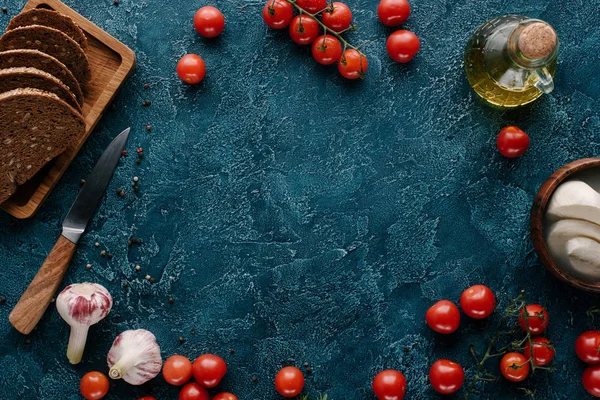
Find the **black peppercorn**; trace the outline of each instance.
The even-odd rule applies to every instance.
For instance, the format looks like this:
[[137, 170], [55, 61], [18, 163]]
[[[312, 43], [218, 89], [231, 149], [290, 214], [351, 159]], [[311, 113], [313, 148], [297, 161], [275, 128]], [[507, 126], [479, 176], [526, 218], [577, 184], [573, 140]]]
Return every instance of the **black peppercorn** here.
[[312, 369], [310, 366], [306, 368], [306, 373], [308, 374], [312, 373]]
[[174, 299], [175, 298], [171, 297], [168, 299], [169, 303], [173, 304], [174, 303]]
[[0, 305], [2, 305], [6, 303], [7, 301], [6, 297], [0, 297]]
[[259, 379], [254, 375], [251, 377], [251, 379], [254, 383], [255, 382]]
[[142, 104], [145, 108], [146, 107], [151, 105], [151, 101], [147, 99], [143, 101]]
[[235, 349], [234, 348], [230, 348], [230, 354], [234, 354], [235, 353]]
[[144, 83], [144, 88], [147, 89], [148, 89], [150, 85], [147, 83], [145, 85]]
[[178, 339], [180, 344], [183, 344], [185, 341], [186, 340], [182, 337], [178, 337], [180, 338]]
[[7, 7], [2, 7], [2, 12], [5, 14], [8, 12]]
[[118, 6], [119, 4], [119, 0], [113, 0], [113, 5]]

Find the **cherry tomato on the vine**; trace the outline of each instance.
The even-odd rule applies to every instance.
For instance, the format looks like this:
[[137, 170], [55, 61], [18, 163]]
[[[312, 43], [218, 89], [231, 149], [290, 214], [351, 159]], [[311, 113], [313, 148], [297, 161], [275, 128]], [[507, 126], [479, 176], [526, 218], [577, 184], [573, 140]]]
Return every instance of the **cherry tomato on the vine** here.
[[225, 361], [221, 357], [211, 354], [205, 354], [200, 356], [193, 362], [192, 371], [194, 378], [198, 383], [207, 388], [211, 388], [217, 386], [226, 373], [227, 369]]
[[590, 366], [584, 370], [582, 377], [582, 383], [587, 392], [591, 395], [597, 398], [600, 397], [600, 366]]
[[345, 78], [353, 80], [356, 79], [363, 78], [366, 71], [368, 67], [368, 62], [366, 57], [354, 49], [346, 49], [343, 53], [338, 63], [338, 69], [341, 75]]
[[386, 43], [386, 49], [391, 59], [399, 63], [408, 63], [416, 54], [420, 47], [420, 41], [414, 33], [407, 30], [398, 30], [390, 35]]
[[544, 337], [534, 337], [530, 340], [533, 342], [533, 355], [531, 355], [530, 349], [530, 345], [529, 341], [525, 344], [524, 349], [524, 354], [527, 359], [531, 358], [536, 366], [545, 366], [551, 362], [555, 355], [555, 350], [552, 345], [550, 340]]
[[197, 383], [193, 382], [185, 385], [181, 390], [178, 397], [178, 400], [210, 400], [210, 396], [207, 390], [203, 387]]
[[293, 18], [289, 26], [289, 33], [292, 40], [296, 43], [302, 45], [308, 45], [314, 42], [319, 35], [320, 31], [320, 26], [314, 18], [304, 14], [301, 14]]
[[[529, 332], [534, 335], [538, 335], [544, 332], [548, 326], [549, 322], [549, 317], [548, 313], [545, 308], [540, 305], [536, 304], [529, 304], [520, 312], [518, 320], [519, 324], [523, 331], [527, 332], [527, 325], [529, 328]], [[525, 310], [527, 310], [527, 314], [528, 318], [525, 317]]]
[[426, 321], [430, 328], [439, 333], [444, 334], [449, 334], [454, 332], [458, 329], [460, 322], [460, 312], [455, 304], [447, 300], [440, 300], [428, 309], [426, 313]]
[[277, 392], [284, 397], [289, 398], [294, 397], [298, 395], [302, 392], [304, 385], [304, 377], [301, 371], [295, 367], [289, 366], [281, 369], [277, 374], [274, 381]]
[[586, 331], [579, 336], [576, 340], [575, 345], [575, 351], [578, 357], [584, 362], [588, 364], [600, 364], [600, 331]]
[[432, 386], [438, 393], [445, 394], [450, 394], [458, 391], [463, 384], [464, 380], [464, 370], [459, 364], [451, 361], [442, 359], [435, 362], [430, 369], [429, 376]]
[[342, 47], [340, 41], [335, 37], [331, 35], [322, 35], [315, 39], [312, 46], [312, 55], [316, 62], [323, 65], [329, 65], [333, 64], [339, 60], [342, 54]]
[[378, 400], [401, 400], [404, 398], [406, 391], [406, 380], [404, 376], [401, 372], [394, 370], [384, 370], [376, 375], [372, 383], [373, 390]]
[[530, 365], [528, 359], [523, 354], [516, 352], [509, 352], [502, 357], [500, 364], [500, 369], [503, 376], [508, 380], [514, 382], [518, 382], [522, 381], [528, 377], [530, 369]]
[[494, 293], [485, 285], [474, 285], [465, 290], [460, 297], [460, 305], [463, 311], [470, 317], [476, 319], [482, 319], [491, 315], [495, 308], [496, 304]]
[[268, 0], [263, 9], [262, 16], [263, 14], [263, 19], [266, 25], [274, 29], [283, 29], [288, 26], [294, 15], [294, 9], [292, 5], [285, 0]]
[[179, 77], [185, 82], [191, 85], [197, 84], [201, 82], [204, 78], [206, 73], [206, 68], [205, 64], [203, 60], [200, 56], [193, 54], [187, 54], [180, 59], [177, 65], [176, 70]]
[[321, 15], [322, 21], [324, 25], [336, 32], [340, 32], [350, 27], [352, 20], [352, 13], [349, 7], [345, 4], [341, 2], [333, 2]]
[[409, 17], [411, 10], [408, 0], [381, 0], [378, 6], [377, 12], [380, 20], [385, 26], [394, 27], [404, 23]]
[[214, 396], [212, 400], [238, 400], [238, 397], [231, 393], [225, 392], [221, 393], [220, 393]]
[[194, 16], [194, 26], [197, 32], [202, 36], [206, 38], [213, 38], [220, 35], [224, 28], [225, 24], [224, 17], [220, 10], [212, 6], [206, 6], [199, 9]]
[[508, 126], [501, 130], [497, 138], [497, 149], [504, 157], [511, 158], [516, 158], [522, 156], [527, 150], [530, 144], [529, 136], [522, 130], [515, 126]]
[[162, 373], [163, 371], [163, 376], [166, 382], [172, 385], [178, 386], [182, 385], [186, 383], [191, 379], [192, 373], [192, 365], [189, 359], [183, 356], [179, 355], [173, 355], [166, 360], [163, 366]]
[[109, 381], [107, 376], [100, 372], [94, 371], [85, 374], [82, 378], [80, 382], [80, 391], [83, 397], [88, 400], [98, 400], [104, 397], [108, 393], [109, 389]]
[[314, 14], [324, 9], [327, 5], [327, 0], [297, 0], [296, 3], [297, 5], [306, 11], [312, 14]]

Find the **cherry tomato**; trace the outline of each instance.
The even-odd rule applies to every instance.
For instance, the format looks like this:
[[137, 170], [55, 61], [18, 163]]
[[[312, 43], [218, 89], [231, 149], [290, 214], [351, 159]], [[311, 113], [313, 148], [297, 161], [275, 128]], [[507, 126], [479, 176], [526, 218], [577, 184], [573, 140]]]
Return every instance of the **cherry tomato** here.
[[296, 3], [297, 5], [306, 11], [312, 14], [314, 14], [324, 9], [327, 5], [327, 0], [297, 0]]
[[426, 315], [426, 321], [430, 328], [439, 333], [448, 334], [455, 332], [458, 328], [460, 323], [460, 313], [455, 304], [447, 300], [441, 300], [436, 303], [427, 310]]
[[108, 393], [109, 389], [109, 381], [107, 376], [100, 372], [94, 371], [85, 374], [82, 378], [80, 382], [80, 390], [83, 397], [88, 400], [97, 400], [102, 398]]
[[152, 396], [145, 396], [138, 398], [138, 400], [156, 400], [156, 398]]
[[191, 379], [192, 373], [192, 365], [188, 358], [180, 355], [173, 355], [166, 360], [163, 366], [163, 375], [166, 382], [172, 385], [178, 386], [182, 385], [186, 383]]
[[203, 60], [200, 56], [193, 54], [187, 54], [180, 59], [177, 65], [176, 71], [179, 77], [185, 82], [191, 85], [197, 84], [201, 82], [205, 76], [206, 72], [206, 68], [205, 64]]
[[378, 400], [401, 400], [404, 398], [406, 391], [406, 380], [404, 376], [401, 372], [394, 370], [384, 370], [376, 375], [372, 383], [373, 390]]
[[213, 38], [220, 35], [224, 28], [225, 24], [224, 17], [220, 10], [212, 6], [206, 6], [199, 9], [194, 16], [194, 26], [197, 32], [202, 36], [206, 38]]
[[294, 397], [300, 394], [304, 386], [304, 377], [301, 371], [295, 367], [289, 366], [281, 369], [277, 374], [275, 378], [275, 386], [278, 393], [284, 397], [289, 398]]
[[192, 370], [194, 378], [198, 383], [207, 388], [215, 387], [219, 383], [226, 373], [227, 369], [225, 361], [221, 357], [210, 354], [200, 355], [193, 363]]
[[411, 9], [409, 2], [406, 0], [381, 0], [378, 6], [377, 12], [380, 20], [385, 26], [392, 27], [398, 26], [406, 21], [410, 15]]
[[203, 387], [197, 383], [193, 382], [185, 385], [181, 390], [178, 397], [178, 400], [210, 400], [210, 396], [207, 390]]
[[344, 51], [338, 63], [338, 69], [341, 75], [345, 78], [353, 80], [361, 78], [362, 79], [368, 67], [368, 62], [366, 57], [354, 49], [349, 49]]
[[500, 369], [503, 376], [508, 380], [514, 382], [518, 382], [522, 381], [528, 377], [530, 369], [530, 365], [527, 358], [523, 354], [516, 352], [509, 352], [502, 357], [500, 364]]
[[352, 20], [352, 13], [349, 7], [345, 4], [341, 2], [333, 2], [321, 15], [322, 21], [324, 25], [336, 32], [340, 32], [350, 27]]
[[[549, 316], [547, 311], [541, 305], [535, 304], [529, 304], [520, 312], [518, 321], [522, 329], [527, 333], [527, 324], [529, 327], [529, 332], [534, 335], [538, 335], [544, 332], [544, 330], [548, 327], [549, 321]], [[524, 314], [526, 308], [528, 317], [526, 321]]]
[[339, 60], [342, 54], [342, 47], [340, 41], [335, 37], [331, 35], [322, 35], [315, 39], [312, 46], [312, 54], [314, 59], [320, 64], [325, 65], [329, 65], [333, 64]]
[[406, 63], [412, 60], [420, 48], [420, 41], [414, 33], [406, 30], [399, 30], [389, 35], [386, 45], [387, 51], [391, 59], [399, 63]]
[[262, 15], [266, 25], [274, 29], [283, 29], [288, 26], [294, 15], [294, 9], [292, 5], [285, 0], [268, 0], [263, 9]]
[[529, 136], [521, 129], [515, 126], [508, 126], [501, 130], [497, 138], [497, 146], [498, 150], [504, 157], [511, 158], [516, 158], [522, 156], [527, 150], [530, 144]]
[[533, 358], [531, 355], [530, 348], [530, 344], [528, 340], [525, 345], [524, 350], [524, 354], [527, 359], [531, 358], [536, 366], [545, 366], [551, 362], [555, 355], [555, 350], [552, 345], [550, 340], [544, 337], [532, 337], [533, 347]]
[[470, 317], [476, 319], [482, 319], [491, 315], [495, 308], [496, 304], [494, 293], [485, 285], [474, 285], [464, 291], [460, 298], [460, 305], [463, 311]]
[[464, 380], [464, 370], [459, 364], [451, 361], [442, 359], [435, 362], [430, 369], [429, 376], [432, 386], [438, 393], [445, 394], [450, 394], [458, 391], [463, 384]]
[[308, 45], [314, 42], [319, 35], [320, 31], [320, 27], [317, 21], [313, 18], [304, 14], [301, 14], [293, 18], [289, 26], [289, 33], [292, 40], [296, 43], [302, 45]]
[[590, 366], [584, 370], [582, 377], [582, 382], [584, 387], [589, 394], [597, 398], [600, 397], [600, 366]]
[[584, 362], [588, 364], [600, 364], [600, 331], [588, 331], [581, 334], [577, 339], [575, 343], [575, 350], [578, 357]]
[[221, 393], [220, 393], [214, 396], [212, 400], [238, 400], [238, 397], [231, 393], [225, 392]]

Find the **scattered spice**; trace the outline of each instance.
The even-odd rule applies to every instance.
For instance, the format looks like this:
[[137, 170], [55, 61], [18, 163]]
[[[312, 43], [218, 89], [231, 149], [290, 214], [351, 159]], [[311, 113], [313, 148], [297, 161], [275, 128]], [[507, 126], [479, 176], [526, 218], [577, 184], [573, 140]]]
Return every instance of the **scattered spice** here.
[[89, 264], [89, 262], [86, 266], [87, 269], [91, 269], [92, 268], [92, 264]]
[[141, 267], [140, 265], [136, 265], [135, 268], [136, 271], [140, 271]]
[[7, 298], [3, 296], [4, 297], [0, 297], [0, 305], [2, 305], [6, 303], [7, 302]]
[[144, 88], [147, 89], [148, 89], [150, 85], [147, 83], [145, 85], [144, 83]]
[[152, 285], [155, 281], [155, 279], [151, 277], [149, 281]]
[[5, 14], [8, 12], [7, 7], [2, 7], [2, 12]]
[[190, 334], [194, 335], [195, 334], [195, 330], [193, 329], [191, 329], [190, 332]]
[[94, 245], [95, 247], [99, 247], [100, 246], [99, 242], [95, 242]]
[[123, 155], [121, 156], [126, 156], [124, 157], [128, 156], [128, 151], [126, 150], [122, 150], [121, 154]]
[[182, 337], [179, 337], [178, 339], [180, 344], [183, 344], [185, 341], [186, 340]]
[[139, 186], [135, 186], [133, 190], [134, 190], [135, 193], [139, 193], [140, 191], [140, 190]]
[[31, 341], [31, 340], [29, 337], [25, 339], [25, 343], [29, 344]]
[[311, 374], [312, 372], [312, 366], [311, 368], [310, 366], [306, 368], [306, 372], [307, 374]]
[[254, 383], [255, 382], [259, 379], [254, 375], [251, 377], [251, 379]]
[[139, 177], [135, 176], [133, 178], [133, 182], [137, 182], [136, 183], [139, 181]]
[[151, 125], [147, 125], [146, 128], [147, 131], [150, 131], [151, 129]]
[[116, 190], [116, 194], [121, 197], [125, 197], [125, 193], [123, 189], [121, 188], [119, 188]]
[[151, 278], [151, 276], [150, 275], [146, 275], [145, 279], [149, 281]]
[[129, 248], [130, 247], [132, 246], [132, 241], [130, 240], [129, 239], [127, 243]]
[[124, 282], [123, 284], [123, 288], [127, 288], [129, 284], [127, 283], [129, 282]]
[[305, 368], [309, 367], [309, 363], [308, 362], [304, 362], [304, 366]]
[[234, 354], [235, 353], [235, 349], [234, 348], [230, 348], [230, 354]]
[[137, 163], [135, 164], [140, 164], [141, 160], [139, 157], [138, 160], [137, 158], [135, 162]]
[[113, 5], [118, 6], [119, 4], [119, 0], [113, 0]]
[[174, 303], [174, 299], [175, 298], [171, 297], [168, 299], [169, 303], [173, 304]]
[[107, 252], [104, 250], [103, 249], [100, 253], [101, 256], [104, 257], [106, 256]]
[[84, 185], [86, 182], [86, 180], [84, 179], [80, 179], [80, 185]]
[[142, 104], [145, 108], [146, 107], [151, 105], [151, 101], [147, 99], [143, 101]]
[[112, 253], [108, 252], [107, 254], [107, 258], [111, 259], [113, 257]]

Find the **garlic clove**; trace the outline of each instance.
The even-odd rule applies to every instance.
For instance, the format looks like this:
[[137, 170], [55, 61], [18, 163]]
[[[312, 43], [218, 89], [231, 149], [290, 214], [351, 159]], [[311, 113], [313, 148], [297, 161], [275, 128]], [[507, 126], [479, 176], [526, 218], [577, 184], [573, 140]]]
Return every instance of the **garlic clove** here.
[[76, 364], [81, 361], [86, 342], [88, 331], [90, 326], [97, 323], [108, 315], [112, 307], [113, 301], [109, 292], [101, 285], [93, 283], [82, 283], [67, 286], [58, 296], [56, 300], [56, 304], [57, 310], [61, 316], [71, 327], [69, 342], [67, 350], [67, 357], [72, 364]]
[[110, 367], [109, 376], [113, 379], [122, 379], [133, 385], [140, 385], [148, 381], [158, 375], [162, 366], [162, 359], [159, 346], [154, 335], [149, 331], [142, 329], [125, 331], [116, 337], [110, 350], [107, 357], [108, 366]]

